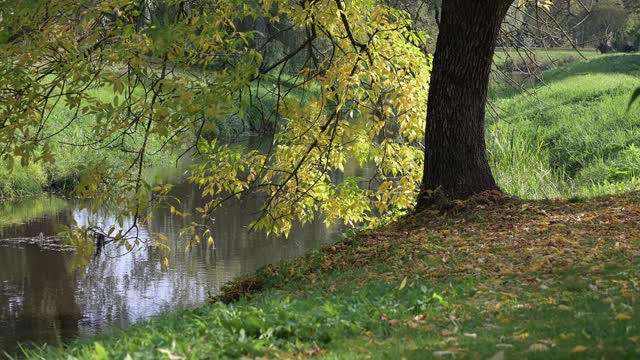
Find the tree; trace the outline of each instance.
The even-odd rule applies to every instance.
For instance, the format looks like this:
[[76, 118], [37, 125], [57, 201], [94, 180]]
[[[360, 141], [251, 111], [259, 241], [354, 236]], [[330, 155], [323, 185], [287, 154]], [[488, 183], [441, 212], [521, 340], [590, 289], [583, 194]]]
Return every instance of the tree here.
[[437, 41], [427, 109], [426, 146], [423, 178], [421, 188], [423, 194], [418, 203], [418, 208], [429, 205], [432, 191], [441, 191], [447, 197], [453, 199], [461, 199], [480, 192], [498, 189], [486, 157], [484, 133], [484, 120], [489, 78], [495, 45], [502, 21], [513, 0], [495, 0], [480, 2], [470, 2], [458, 0], [443, 1], [440, 25], [440, 33]]
[[[108, 164], [91, 164], [91, 173], [84, 174], [74, 193], [92, 200], [95, 208], [107, 203], [119, 207], [121, 218], [134, 217], [133, 226], [112, 235], [118, 239], [136, 234], [137, 227], [147, 221], [150, 206], [170, 206], [174, 215], [183, 216], [167, 185], [143, 177], [146, 165], [153, 154], [191, 151], [196, 162], [189, 170], [189, 178], [208, 200], [183, 233], [197, 241], [208, 238], [211, 212], [231, 198], [258, 191], [267, 198], [256, 228], [287, 235], [294, 220], [312, 221], [322, 212], [327, 222], [344, 221], [351, 224], [372, 219], [374, 213], [385, 214], [411, 207], [421, 178], [422, 145], [430, 64], [423, 50], [426, 36], [415, 31], [407, 14], [371, 0], [275, 1], [193, 1], [69, 0], [33, 1], [27, 6], [19, 1], [0, 2], [0, 17], [3, 43], [0, 47], [0, 129], [0, 157], [8, 169], [38, 161], [52, 162], [70, 147], [83, 147], [120, 152], [115, 162]], [[273, 141], [266, 152], [243, 149], [216, 137], [216, 130], [258, 108], [273, 120]], [[265, 50], [287, 31], [305, 35], [280, 57], [266, 56]], [[373, 177], [365, 180], [344, 174], [347, 161], [376, 165]], [[252, 20], [269, 22], [271, 35], [242, 26]], [[82, 140], [59, 139], [69, 127], [80, 133]], [[89, 229], [77, 227], [76, 234], [86, 236]], [[162, 19], [153, 19], [157, 12], [164, 14]], [[289, 66], [294, 60], [302, 66]]]
[[[0, 84], [0, 157], [8, 168], [33, 161], [54, 161], [57, 153], [66, 150], [55, 137], [76, 124], [85, 139], [71, 146], [92, 146], [122, 153], [116, 163], [96, 167], [82, 178], [75, 194], [93, 199], [94, 206], [117, 203], [122, 217], [134, 217], [133, 226], [114, 235], [118, 239], [134, 234], [138, 225], [148, 220], [150, 206], [171, 206], [173, 214], [183, 216], [170, 196], [171, 185], [158, 184], [143, 177], [146, 162], [155, 153], [192, 150], [196, 163], [190, 170], [190, 179], [209, 200], [184, 233], [197, 241], [208, 238], [211, 211], [231, 198], [258, 191], [267, 199], [255, 227], [286, 235], [295, 221], [313, 221], [321, 211], [329, 223], [340, 220], [350, 223], [373, 220], [374, 215], [394, 214], [412, 208], [419, 189], [425, 196], [435, 191], [457, 200], [482, 191], [498, 189], [486, 159], [484, 139], [484, 115], [491, 62], [500, 25], [512, 0], [443, 1], [432, 78], [430, 57], [424, 52], [427, 35], [417, 32], [408, 14], [373, 0], [321, 0], [294, 2], [287, 0], [221, 1], [33, 0], [29, 2], [9, 1], [0, 2]], [[273, 140], [267, 152], [242, 150], [210, 135], [216, 127], [242, 117], [266, 97], [272, 101], [268, 116], [275, 119]], [[304, 36], [278, 59], [264, 55], [273, 38], [241, 26], [247, 18], [268, 20], [275, 36], [291, 30]], [[375, 174], [369, 179], [343, 175], [348, 161], [375, 165]], [[418, 208], [429, 205], [429, 196], [420, 197]], [[168, 15], [156, 22], [152, 9]], [[54, 115], [64, 109], [64, 122]], [[302, 66], [288, 66], [295, 57]], [[426, 131], [426, 153], [421, 143]], [[104, 90], [113, 94], [105, 99]]]

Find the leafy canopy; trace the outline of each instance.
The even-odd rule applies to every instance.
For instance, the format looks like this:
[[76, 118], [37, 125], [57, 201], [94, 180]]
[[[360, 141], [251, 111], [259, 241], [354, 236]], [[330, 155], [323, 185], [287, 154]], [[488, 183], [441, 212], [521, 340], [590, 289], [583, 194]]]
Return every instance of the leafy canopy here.
[[[192, 217], [192, 224], [183, 233], [198, 241], [209, 238], [210, 213], [229, 199], [260, 191], [266, 199], [262, 215], [254, 225], [259, 229], [287, 235], [294, 221], [309, 222], [322, 213], [326, 222], [357, 223], [412, 206], [422, 174], [423, 139], [430, 62], [422, 49], [427, 37], [414, 31], [407, 14], [372, 0], [318, 0], [295, 2], [284, 0], [240, 1], [68, 0], [0, 0], [0, 159], [6, 167], [24, 166], [35, 161], [55, 162], [56, 154], [50, 145], [54, 143], [120, 152], [118, 164], [97, 168], [83, 178], [75, 193], [91, 200], [95, 209], [109, 203], [118, 205], [121, 224], [127, 216], [135, 218], [131, 229], [104, 230], [118, 239], [134, 236], [138, 226], [149, 220], [151, 206], [171, 206], [173, 214]], [[149, 157], [159, 152], [191, 155], [195, 164], [189, 169], [189, 180], [200, 187], [208, 202], [196, 214], [182, 214], [169, 194], [172, 186], [147, 180], [142, 175]], [[273, 99], [268, 116], [275, 120], [269, 150], [248, 150], [215, 138], [216, 129], [235, 117], [247, 117], [247, 110], [266, 97]], [[295, 34], [299, 43], [277, 58], [264, 55], [275, 37], [242, 25], [249, 21], [267, 23], [280, 37]], [[372, 180], [344, 175], [346, 164], [351, 161], [376, 168]], [[68, 144], [64, 129], [81, 122], [85, 141]], [[75, 235], [87, 234], [85, 228], [77, 228]], [[51, 115], [62, 112], [64, 121]]]

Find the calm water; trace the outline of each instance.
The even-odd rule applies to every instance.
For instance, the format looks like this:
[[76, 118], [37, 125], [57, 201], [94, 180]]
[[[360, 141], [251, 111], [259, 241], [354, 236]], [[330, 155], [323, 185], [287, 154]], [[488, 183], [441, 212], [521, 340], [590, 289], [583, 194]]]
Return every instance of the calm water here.
[[[210, 249], [204, 244], [188, 252], [184, 250], [186, 244], [176, 238], [177, 233], [188, 221], [171, 217], [167, 210], [158, 210], [154, 215], [153, 222], [139, 233], [142, 239], [149, 239], [149, 234], [162, 233], [169, 235], [171, 268], [166, 270], [161, 267], [161, 254], [150, 245], [145, 245], [130, 253], [107, 244], [100, 257], [92, 260], [86, 269], [75, 270], [78, 259], [75, 253], [46, 250], [34, 245], [16, 245], [0, 240], [0, 350], [15, 352], [17, 343], [46, 342], [52, 344], [74, 337], [91, 335], [115, 325], [125, 326], [167, 311], [195, 307], [205, 303], [208, 290], [215, 294], [222, 284], [240, 275], [282, 258], [299, 256], [309, 249], [333, 242], [339, 237], [339, 228], [326, 228], [322, 222], [294, 229], [288, 240], [280, 238], [266, 238], [264, 234], [247, 232], [247, 227], [261, 203], [257, 198], [231, 204], [215, 213], [215, 225], [212, 230], [216, 243], [215, 249]], [[14, 203], [0, 204], [0, 239], [44, 235], [56, 235], [62, 225], [69, 225], [73, 219], [79, 224], [85, 224], [89, 219], [107, 224], [113, 221], [109, 213], [91, 214], [71, 202], [49, 196]], [[189, 185], [176, 186], [174, 194], [182, 200], [182, 211], [191, 211], [202, 204], [197, 189]]]

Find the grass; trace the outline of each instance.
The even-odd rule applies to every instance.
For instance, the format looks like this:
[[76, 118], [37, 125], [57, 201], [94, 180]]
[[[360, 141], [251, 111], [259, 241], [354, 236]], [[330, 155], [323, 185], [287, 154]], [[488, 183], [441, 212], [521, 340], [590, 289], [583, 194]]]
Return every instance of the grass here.
[[560, 67], [565, 64], [577, 62], [594, 58], [599, 54], [596, 49], [585, 48], [579, 49], [579, 53], [574, 49], [543, 49], [536, 48], [528, 50], [498, 49], [495, 54], [494, 61], [494, 67], [503, 71], [511, 72], [516, 71], [529, 71], [534, 67], [543, 71]]
[[447, 210], [431, 209], [381, 230], [352, 237], [340, 243], [311, 252], [304, 257], [269, 266], [228, 286], [221, 298], [240, 300], [230, 304], [214, 303], [197, 309], [161, 316], [151, 321], [96, 337], [81, 339], [59, 347], [45, 346], [25, 351], [26, 358], [74, 358], [87, 359], [134, 358], [238, 358], [242, 357], [297, 358], [313, 356], [330, 359], [371, 358], [424, 358], [447, 356], [458, 358], [525, 357], [529, 359], [568, 358], [636, 358], [640, 353], [640, 216], [640, 194], [634, 193], [619, 197], [600, 198], [583, 202], [555, 201], [534, 202], [502, 198], [494, 194], [485, 194]]
[[[58, 192], [67, 193], [71, 192], [84, 176], [89, 175], [98, 168], [111, 168], [128, 159], [132, 161], [134, 155], [117, 150], [106, 149], [98, 144], [91, 146], [78, 146], [69, 144], [81, 144], [94, 141], [93, 132], [95, 121], [92, 116], [81, 116], [71, 124], [67, 126], [68, 120], [74, 116], [74, 112], [59, 105], [52, 113], [45, 128], [44, 134], [57, 132], [61, 127], [66, 126], [64, 130], [48, 140], [55, 162], [34, 162], [24, 166], [16, 164], [11, 171], [7, 166], [0, 166], [0, 200], [10, 200], [40, 194], [44, 192]], [[149, 157], [149, 165], [169, 162], [172, 156], [165, 151]], [[106, 102], [111, 100], [113, 93], [106, 89], [92, 90], [91, 94], [98, 99]], [[142, 143], [142, 134], [136, 134], [127, 139], [126, 145], [132, 147]], [[150, 141], [150, 148], [158, 148], [161, 141], [155, 138]]]
[[500, 97], [494, 100], [488, 128], [488, 146], [492, 165], [497, 179], [502, 188], [509, 193], [528, 199], [586, 197], [625, 192], [638, 189], [640, 165], [637, 160], [640, 153], [640, 110], [636, 107], [627, 113], [627, 106], [631, 94], [640, 82], [640, 55], [610, 55], [594, 58], [586, 62], [573, 63], [544, 74], [545, 84], [530, 88], [528, 92]]
[[517, 95], [521, 93], [524, 88], [530, 87], [543, 78], [547, 77], [549, 72], [563, 67], [566, 65], [587, 62], [593, 59], [600, 57], [599, 53], [594, 49], [580, 49], [580, 53], [573, 49], [538, 49], [522, 50], [518, 51], [514, 50], [503, 50], [501, 49], [496, 51], [494, 59], [493, 69], [496, 70], [493, 74], [493, 79], [489, 87], [490, 97], [494, 98], [498, 98]]

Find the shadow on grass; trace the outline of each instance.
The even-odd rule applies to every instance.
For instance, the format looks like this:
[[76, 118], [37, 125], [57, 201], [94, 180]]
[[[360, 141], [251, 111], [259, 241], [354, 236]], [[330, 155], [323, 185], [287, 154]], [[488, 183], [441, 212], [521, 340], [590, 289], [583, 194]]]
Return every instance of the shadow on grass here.
[[599, 73], [604, 74], [619, 74], [640, 73], [640, 54], [614, 54], [596, 58], [583, 62], [576, 62], [552, 71], [545, 73], [545, 82], [559, 81], [568, 77], [579, 75]]

